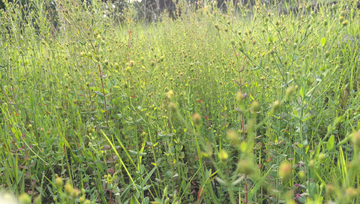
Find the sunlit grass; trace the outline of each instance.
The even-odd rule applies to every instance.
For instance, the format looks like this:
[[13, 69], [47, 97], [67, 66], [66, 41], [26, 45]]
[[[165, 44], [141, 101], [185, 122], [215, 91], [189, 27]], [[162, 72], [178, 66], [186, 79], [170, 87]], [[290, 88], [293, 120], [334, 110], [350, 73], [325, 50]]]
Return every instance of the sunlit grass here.
[[[359, 115], [359, 15], [356, 2], [340, 2], [335, 5], [320, 5], [315, 9], [307, 3], [295, 4], [300, 12], [294, 13], [288, 8], [288, 15], [279, 15], [278, 5], [266, 6], [257, 3], [252, 7], [243, 6], [237, 9], [228, 4], [227, 13], [222, 13], [214, 3], [202, 3], [197, 11], [193, 7], [180, 2], [177, 19], [170, 19], [165, 12], [153, 23], [140, 21], [134, 8], [126, 9], [122, 14], [114, 15], [116, 9], [98, 2], [91, 7], [75, 2], [62, 2], [57, 8], [56, 27], [46, 8], [33, 3], [31, 9], [8, 3], [6, 10], [0, 12], [0, 74], [1, 80], [0, 105], [0, 188], [11, 192], [28, 202], [27, 194], [43, 203], [238, 203], [260, 203], [265, 200], [269, 203], [323, 203], [332, 201], [338, 203], [358, 203], [360, 130]], [[20, 8], [28, 10], [27, 15], [20, 12]]]

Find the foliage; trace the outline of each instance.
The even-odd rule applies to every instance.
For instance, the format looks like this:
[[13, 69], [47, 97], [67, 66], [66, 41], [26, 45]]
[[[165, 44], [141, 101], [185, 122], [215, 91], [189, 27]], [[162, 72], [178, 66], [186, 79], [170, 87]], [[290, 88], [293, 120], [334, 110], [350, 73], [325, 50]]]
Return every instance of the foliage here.
[[109, 4], [94, 1], [92, 5], [74, 1], [62, 3], [59, 13], [59, 29], [54, 28], [42, 3], [34, 4], [37, 8], [24, 17], [15, 4], [7, 3], [7, 10], [0, 13], [0, 75], [1, 81], [0, 104], [0, 187], [19, 196], [21, 202], [54, 203], [257, 203], [265, 202], [270, 203], [358, 203], [360, 130], [359, 115], [359, 13], [354, 2], [344, 2], [334, 5], [322, 5], [314, 7], [302, 2], [295, 15], [289, 8], [287, 15], [279, 14], [277, 8], [258, 3], [250, 8], [227, 5], [227, 15], [220, 11], [215, 3], [198, 2], [197, 6], [179, 2], [175, 20], [163, 12], [156, 23], [147, 24], [140, 20], [134, 21], [138, 15], [134, 7], [124, 8], [121, 24]]

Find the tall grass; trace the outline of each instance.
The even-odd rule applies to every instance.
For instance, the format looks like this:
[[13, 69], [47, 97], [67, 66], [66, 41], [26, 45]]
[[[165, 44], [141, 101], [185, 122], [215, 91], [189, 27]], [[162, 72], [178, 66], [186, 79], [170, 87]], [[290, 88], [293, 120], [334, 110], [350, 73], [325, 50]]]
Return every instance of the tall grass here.
[[[360, 130], [359, 115], [359, 15], [356, 2], [339, 2], [335, 5], [300, 3], [295, 10], [283, 4], [265, 5], [258, 3], [250, 7], [227, 4], [227, 12], [223, 14], [213, 2], [198, 2], [197, 9], [184, 1], [178, 5], [176, 21], [164, 13], [153, 24], [139, 20], [132, 6], [118, 14], [112, 6], [97, 2], [90, 6], [74, 1], [65, 1], [56, 6], [58, 24], [54, 24], [43, 2], [37, 1], [25, 6], [6, 2], [6, 11], [1, 9], [0, 72], [1, 81], [0, 104], [0, 157], [0, 188], [20, 196], [19, 200], [24, 203], [245, 203], [358, 203]], [[279, 14], [279, 7], [286, 7], [287, 15]]]

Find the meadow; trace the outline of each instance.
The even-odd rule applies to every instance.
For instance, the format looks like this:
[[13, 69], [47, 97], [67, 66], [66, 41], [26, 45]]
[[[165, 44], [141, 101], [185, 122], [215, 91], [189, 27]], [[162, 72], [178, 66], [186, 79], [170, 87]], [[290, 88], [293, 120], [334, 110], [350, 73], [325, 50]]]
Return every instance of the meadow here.
[[0, 186], [4, 202], [13, 199], [25, 204], [56, 203], [139, 203], [147, 204], [192, 203], [246, 203], [290, 203], [359, 203], [360, 149], [359, 49], [360, 31], [359, 12], [356, 1], [343, 1], [331, 4], [298, 1], [291, 6], [285, 2], [235, 6], [228, 2], [226, 11], [219, 9], [215, 2], [179, 3], [173, 19], [164, 11], [152, 22], [140, 18], [134, 2], [120, 12], [109, 4], [94, 1], [90, 6], [74, 0], [58, 3], [55, 16], [45, 1], [35, 1], [24, 5], [6, 2], [6, 9], [0, 10]]

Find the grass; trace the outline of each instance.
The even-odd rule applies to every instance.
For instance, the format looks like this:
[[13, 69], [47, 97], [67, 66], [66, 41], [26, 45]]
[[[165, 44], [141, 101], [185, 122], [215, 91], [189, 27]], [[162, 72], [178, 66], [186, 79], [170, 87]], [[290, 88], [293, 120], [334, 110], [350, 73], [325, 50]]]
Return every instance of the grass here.
[[300, 3], [300, 12], [279, 16], [275, 6], [234, 7], [228, 4], [227, 13], [223, 13], [212, 3], [202, 3], [197, 11], [193, 6], [180, 2], [176, 20], [171, 19], [164, 13], [152, 24], [136, 18], [137, 14], [133, 7], [126, 8], [121, 14], [109, 5], [107, 10], [102, 2], [87, 6], [75, 1], [66, 1], [56, 6], [57, 18], [52, 15], [46, 4], [35, 2], [25, 6], [6, 2], [6, 11], [0, 11], [0, 74], [1, 80], [0, 105], [0, 189], [15, 194], [22, 203], [201, 203], [358, 203], [360, 130], [359, 111], [359, 13], [355, 2], [343, 1], [333, 6], [324, 4], [315, 10], [306, 3]]

